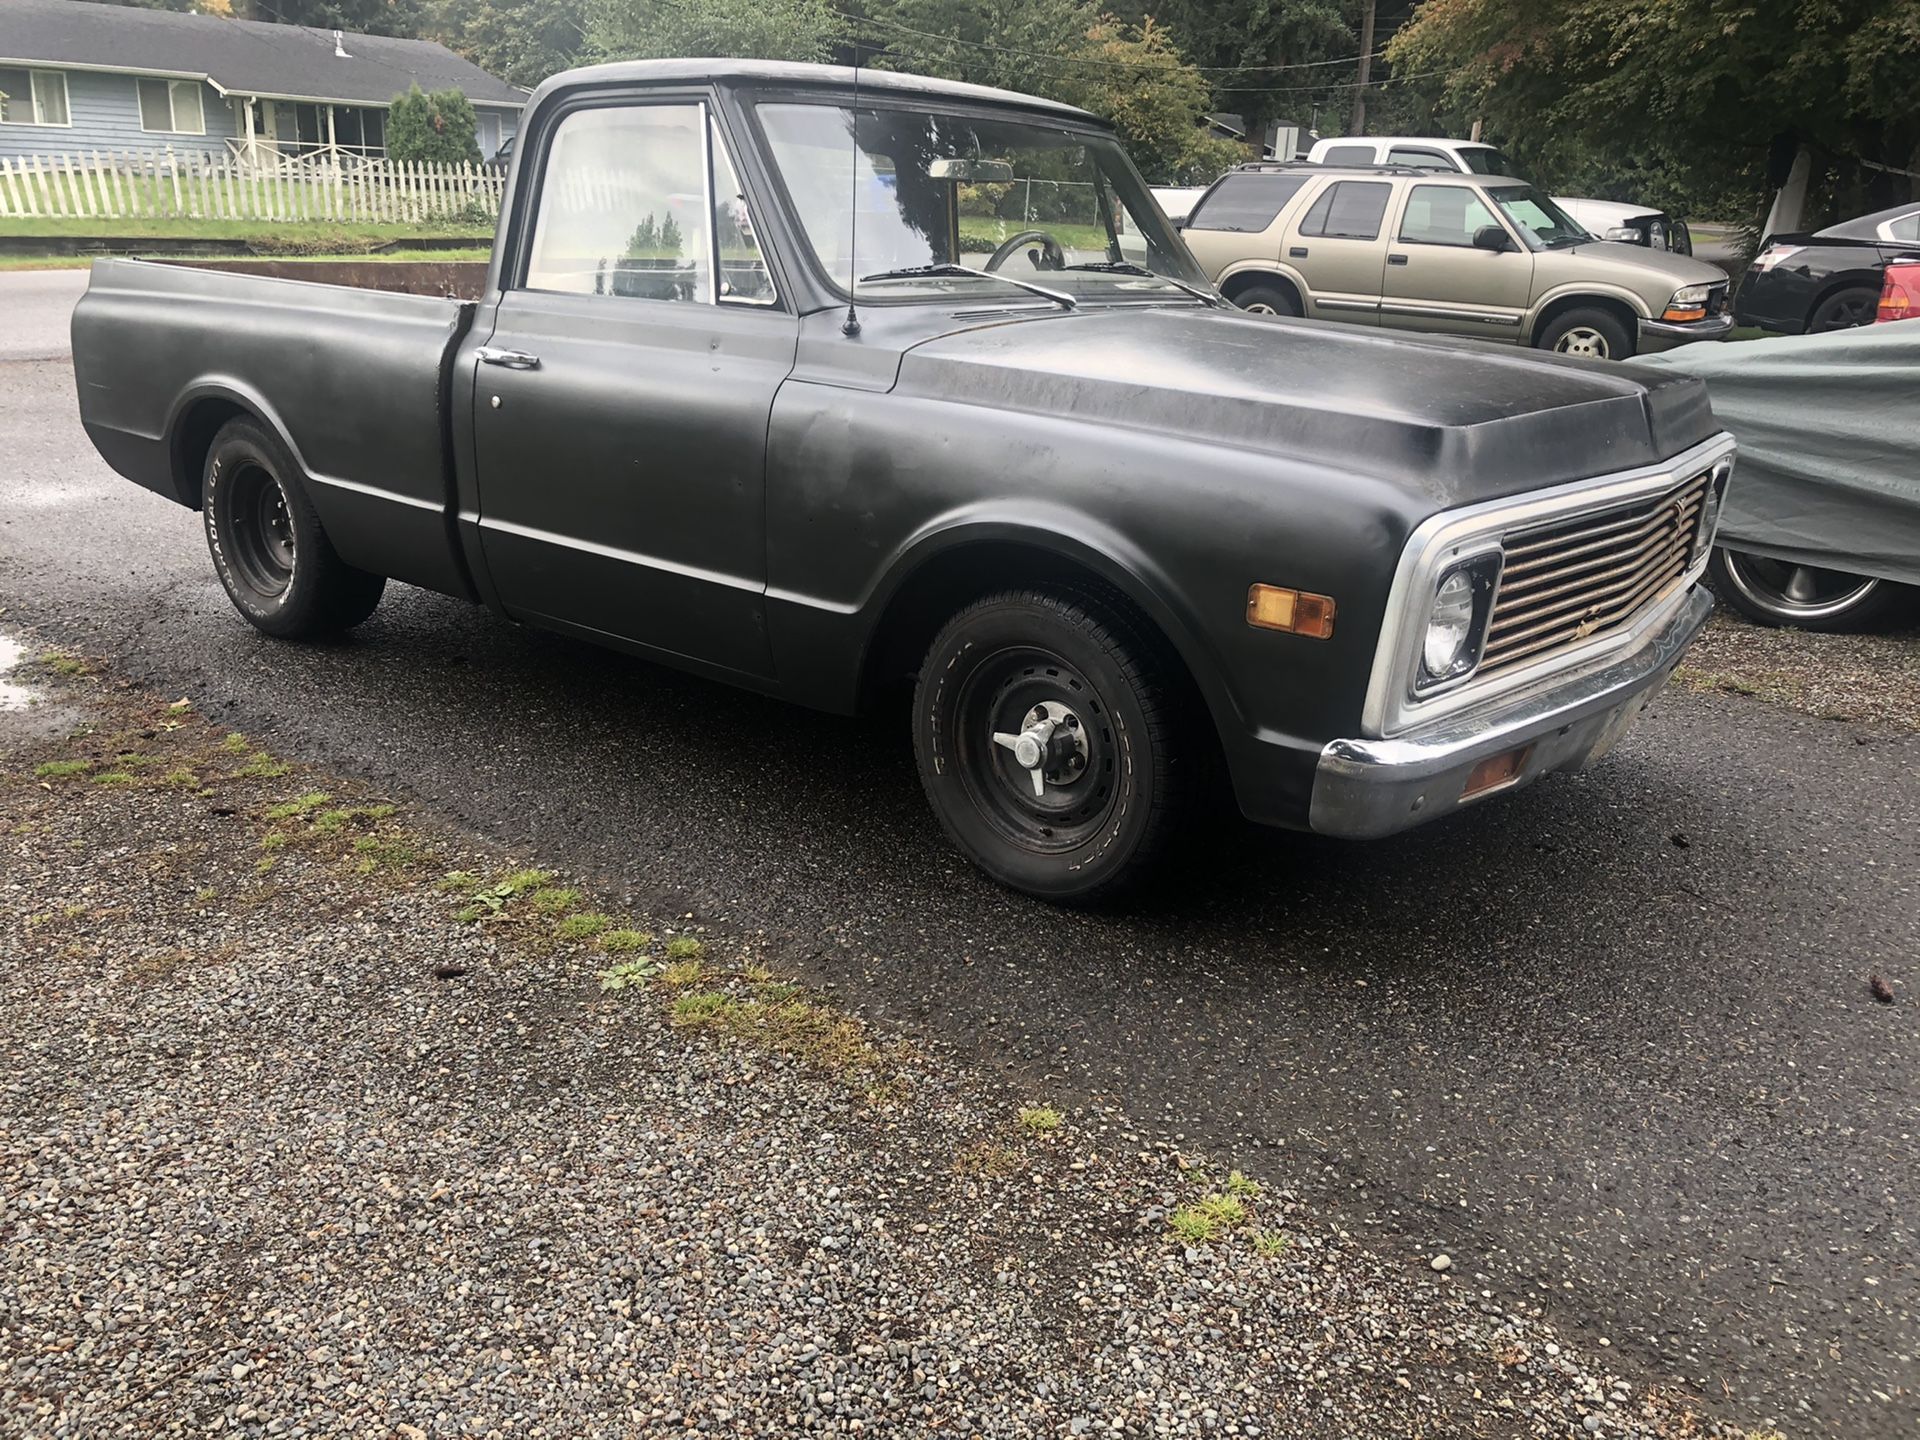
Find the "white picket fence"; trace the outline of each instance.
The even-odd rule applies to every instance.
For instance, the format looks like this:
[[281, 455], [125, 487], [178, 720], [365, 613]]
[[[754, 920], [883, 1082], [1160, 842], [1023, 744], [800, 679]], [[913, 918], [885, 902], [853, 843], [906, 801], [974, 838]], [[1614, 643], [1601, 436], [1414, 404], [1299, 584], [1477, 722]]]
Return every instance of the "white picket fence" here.
[[373, 160], [356, 168], [265, 166], [234, 156], [168, 153], [0, 157], [0, 218], [90, 218], [108, 220], [140, 217], [377, 223], [413, 223], [460, 218], [481, 222], [499, 211], [505, 175], [479, 166]]

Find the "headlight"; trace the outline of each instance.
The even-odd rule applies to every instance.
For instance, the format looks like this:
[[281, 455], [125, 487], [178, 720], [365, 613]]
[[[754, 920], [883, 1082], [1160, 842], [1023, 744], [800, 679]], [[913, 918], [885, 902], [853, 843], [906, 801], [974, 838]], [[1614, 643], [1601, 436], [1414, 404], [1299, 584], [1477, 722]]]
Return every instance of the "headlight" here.
[[1604, 232], [1603, 238], [1608, 241], [1633, 244], [1641, 243], [1641, 234], [1636, 228], [1629, 226], [1614, 226]]
[[1693, 309], [1702, 308], [1707, 304], [1714, 286], [1710, 283], [1706, 283], [1684, 287], [1676, 291], [1669, 303], [1669, 309]]
[[1473, 669], [1478, 659], [1481, 625], [1484, 619], [1483, 597], [1491, 593], [1495, 562], [1484, 558], [1449, 570], [1437, 584], [1421, 649], [1420, 688], [1425, 689], [1465, 675]]

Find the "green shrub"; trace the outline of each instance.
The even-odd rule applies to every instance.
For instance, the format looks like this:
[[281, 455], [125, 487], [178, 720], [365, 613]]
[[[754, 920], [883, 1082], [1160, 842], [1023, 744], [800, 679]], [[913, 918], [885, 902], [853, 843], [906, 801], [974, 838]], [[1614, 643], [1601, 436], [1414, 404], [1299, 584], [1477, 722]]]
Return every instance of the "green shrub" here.
[[455, 88], [425, 94], [416, 83], [406, 94], [395, 96], [391, 102], [386, 129], [386, 146], [389, 159], [401, 163], [478, 164], [481, 158], [476, 138], [477, 120], [471, 102]]

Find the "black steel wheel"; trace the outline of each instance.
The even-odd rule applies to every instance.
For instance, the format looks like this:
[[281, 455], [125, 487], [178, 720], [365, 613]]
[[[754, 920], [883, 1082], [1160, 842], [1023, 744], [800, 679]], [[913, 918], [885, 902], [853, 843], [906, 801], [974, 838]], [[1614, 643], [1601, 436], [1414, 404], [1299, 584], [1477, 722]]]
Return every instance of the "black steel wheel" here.
[[250, 419], [234, 419], [219, 431], [209, 449], [202, 484], [203, 519], [214, 567], [237, 610], [260, 631], [282, 638], [305, 638], [338, 633], [368, 618], [378, 603], [386, 580], [345, 564], [336, 553], [306, 493], [293, 460], [275, 434]]
[[1743, 616], [1759, 624], [1825, 632], [1847, 632], [1871, 628], [1908, 610], [1913, 597], [1903, 586], [1878, 578], [1781, 560], [1718, 546], [1709, 560], [1709, 577], [1716, 595]]
[[915, 752], [928, 798], [952, 841], [985, 871], [1010, 887], [1051, 900], [1085, 902], [1110, 898], [1144, 876], [1194, 787], [1188, 755], [1201, 747], [1167, 647], [1114, 595], [1066, 588], [999, 593], [972, 604], [943, 627], [924, 662], [915, 692]]
[[1809, 317], [1807, 333], [1824, 333], [1871, 324], [1875, 319], [1879, 296], [1879, 290], [1865, 287], [1850, 287], [1836, 292], [1820, 302]]

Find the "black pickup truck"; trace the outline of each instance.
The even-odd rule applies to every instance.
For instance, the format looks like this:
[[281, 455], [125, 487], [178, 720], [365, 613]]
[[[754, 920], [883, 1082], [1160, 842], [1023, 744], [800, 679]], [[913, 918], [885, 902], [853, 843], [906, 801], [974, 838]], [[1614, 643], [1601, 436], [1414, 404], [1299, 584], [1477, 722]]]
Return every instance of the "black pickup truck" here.
[[1222, 305], [1104, 123], [1059, 103], [913, 76], [758, 62], [668, 61], [608, 65], [557, 76], [531, 99], [482, 296], [475, 303], [110, 260], [99, 262], [72, 324], [80, 409], [92, 441], [121, 474], [203, 514], [215, 568], [241, 614], [266, 633], [299, 640], [366, 620], [390, 578], [471, 599], [506, 618], [579, 636], [818, 708], [851, 713], [890, 684], [911, 681], [917, 763], [934, 810], [957, 845], [1002, 882], [1055, 900], [1108, 896], [1137, 877], [1220, 773], [1251, 819], [1353, 838], [1388, 834], [1604, 753], [1666, 677], [1710, 605], [1697, 587], [1733, 454], [1698, 382], [1476, 345], [1246, 315]]

